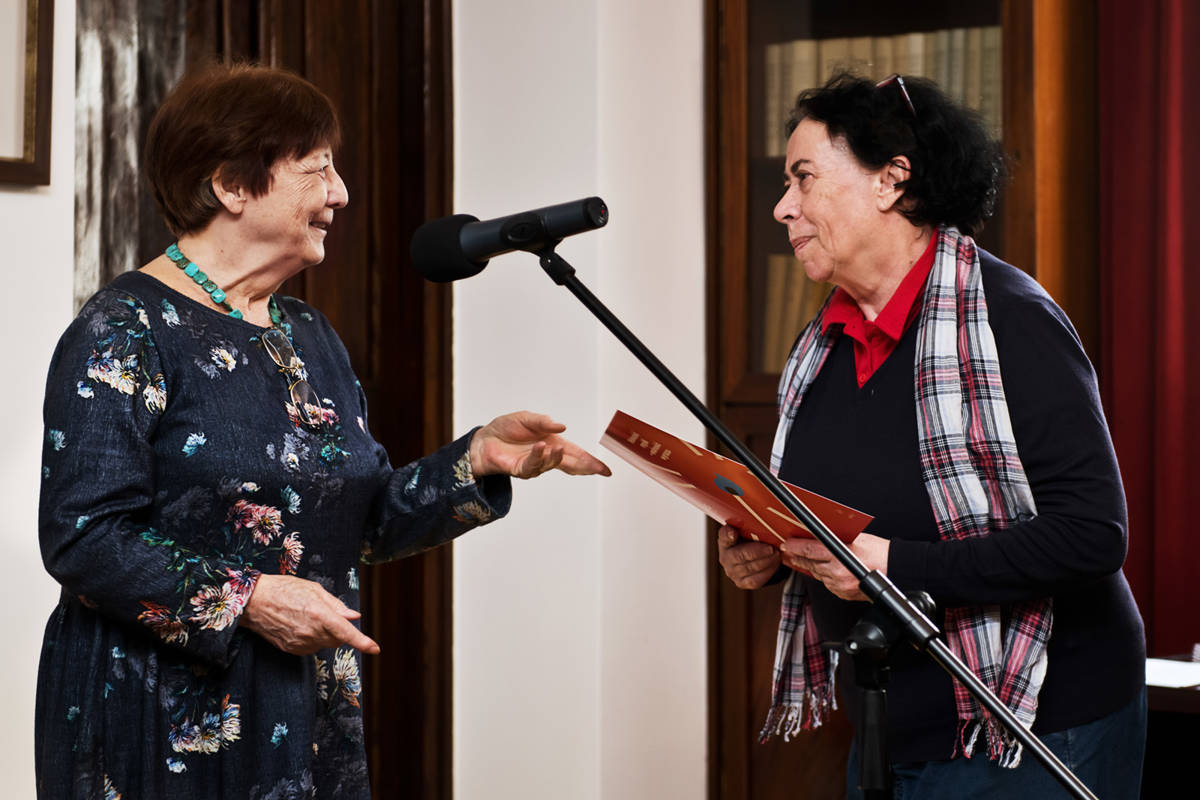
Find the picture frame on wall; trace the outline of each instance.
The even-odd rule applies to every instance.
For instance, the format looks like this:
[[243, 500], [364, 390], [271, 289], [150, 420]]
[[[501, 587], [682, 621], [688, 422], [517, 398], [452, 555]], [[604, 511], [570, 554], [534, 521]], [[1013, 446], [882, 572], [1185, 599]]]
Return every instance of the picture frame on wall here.
[[0, 182], [30, 185], [48, 185], [50, 181], [50, 133], [53, 31], [53, 0], [0, 0]]

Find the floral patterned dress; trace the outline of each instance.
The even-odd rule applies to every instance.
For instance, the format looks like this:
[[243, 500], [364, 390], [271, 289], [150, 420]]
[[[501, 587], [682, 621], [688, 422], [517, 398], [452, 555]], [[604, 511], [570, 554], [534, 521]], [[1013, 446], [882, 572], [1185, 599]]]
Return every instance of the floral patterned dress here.
[[263, 348], [260, 328], [191, 300], [143, 273], [127, 273], [94, 296], [62, 337], [51, 363], [44, 412], [46, 426], [40, 511], [40, 539], [45, 565], [64, 590], [48, 622], [40, 663], [36, 719], [36, 760], [39, 797], [141, 800], [169, 798], [368, 798], [360, 691], [360, 653], [345, 646], [306, 656], [288, 655], [237, 624], [245, 603], [262, 573], [291, 574], [317, 582], [352, 608], [359, 607], [357, 564], [400, 558], [440, 544], [507, 511], [511, 495], [507, 477], [472, 478], [467, 450], [470, 435], [396, 471], [368, 430], [364, 397], [341, 342], [321, 313], [294, 299], [279, 297], [275, 307], [321, 405], [305, 426], [292, 405], [289, 379]]

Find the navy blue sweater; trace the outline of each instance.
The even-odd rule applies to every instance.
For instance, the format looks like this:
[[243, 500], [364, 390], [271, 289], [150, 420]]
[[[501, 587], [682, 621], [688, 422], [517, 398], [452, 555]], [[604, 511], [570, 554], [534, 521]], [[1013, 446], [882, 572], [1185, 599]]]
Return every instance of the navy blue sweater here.
[[[875, 515], [868, 532], [891, 539], [887, 574], [903, 590], [928, 590], [940, 606], [1010, 602], [1051, 595], [1055, 602], [1046, 678], [1040, 696], [1034, 732], [1053, 732], [1098, 719], [1128, 704], [1143, 685], [1145, 649], [1142, 621], [1121, 568], [1126, 553], [1127, 527], [1124, 495], [1092, 368], [1067, 317], [1031, 277], [981, 251], [983, 283], [1016, 442], [1037, 506], [1037, 518], [981, 539], [941, 543], [921, 474], [914, 393], [915, 324], [908, 329], [895, 350], [861, 389], [856, 384], [852, 339], [841, 336], [805, 397], [790, 432], [779, 477]], [[889, 742], [894, 763], [944, 759], [952, 754], [957, 725], [950, 677], [926, 657], [903, 645], [895, 651], [889, 694]], [[839, 600], [814, 579], [806, 578], [821, 638], [842, 639], [867, 606]], [[838, 692], [853, 721], [857, 703], [849, 660], [842, 659]]]

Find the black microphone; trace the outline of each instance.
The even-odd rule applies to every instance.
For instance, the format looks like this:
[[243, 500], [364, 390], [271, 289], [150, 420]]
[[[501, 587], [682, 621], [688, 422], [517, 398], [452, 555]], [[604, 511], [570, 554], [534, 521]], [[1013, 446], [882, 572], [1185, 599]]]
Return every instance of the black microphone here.
[[482, 271], [492, 257], [517, 250], [537, 252], [556, 244], [565, 237], [602, 227], [608, 222], [608, 208], [599, 197], [591, 197], [485, 221], [466, 214], [453, 215], [425, 223], [414, 234], [411, 244], [411, 255], [414, 266], [426, 279], [435, 282], [448, 282], [472, 276]]

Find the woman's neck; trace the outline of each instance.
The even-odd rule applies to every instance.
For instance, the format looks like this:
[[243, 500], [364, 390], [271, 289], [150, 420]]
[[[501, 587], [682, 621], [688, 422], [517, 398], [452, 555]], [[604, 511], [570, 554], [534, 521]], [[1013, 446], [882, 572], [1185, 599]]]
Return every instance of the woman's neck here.
[[929, 226], [915, 227], [905, 220], [902, 227], [897, 226], [891, 234], [878, 237], [879, 246], [868, 253], [864, 253], [862, 263], [870, 263], [860, 273], [860, 280], [843, 282], [842, 287], [856, 302], [867, 320], [875, 320], [891, 299], [907, 274], [924, 252], [933, 234], [933, 228]]
[[[270, 297], [294, 271], [256, 255], [254, 247], [241, 247], [221, 237], [209, 235], [207, 230], [200, 233], [181, 236], [178, 243], [179, 250], [190, 261], [196, 264], [226, 295], [227, 302], [242, 313], [245, 321], [268, 328], [272, 323], [270, 316]], [[216, 307], [211, 297], [169, 259], [164, 254], [142, 269], [162, 281], [172, 288], [202, 303]]]

